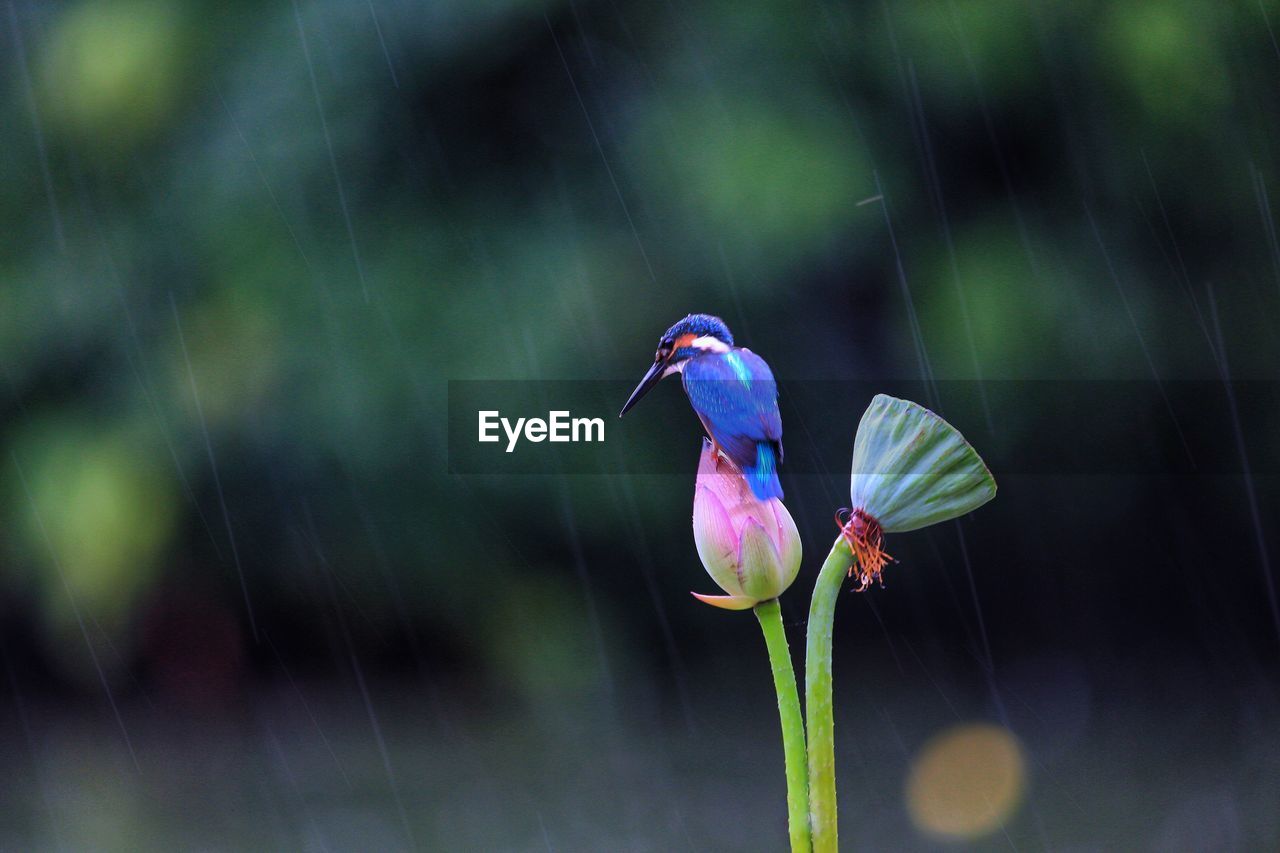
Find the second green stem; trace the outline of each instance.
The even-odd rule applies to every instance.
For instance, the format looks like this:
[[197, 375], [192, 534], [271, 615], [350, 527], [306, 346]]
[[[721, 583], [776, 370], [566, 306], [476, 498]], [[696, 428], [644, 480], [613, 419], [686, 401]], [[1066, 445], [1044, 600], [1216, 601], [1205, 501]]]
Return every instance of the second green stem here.
[[793, 666], [786, 638], [778, 599], [773, 599], [757, 604], [754, 609], [763, 631], [769, 656], [778, 702], [783, 738], [787, 794], [790, 842], [793, 853], [808, 853], [811, 849], [806, 764], [805, 732]]
[[805, 710], [808, 723], [808, 772], [811, 839], [815, 853], [837, 853], [837, 809], [834, 760], [834, 735], [832, 685], [832, 635], [835, 605], [848, 569], [855, 562], [847, 541], [841, 535], [836, 541], [821, 569], [812, 595], [807, 633]]

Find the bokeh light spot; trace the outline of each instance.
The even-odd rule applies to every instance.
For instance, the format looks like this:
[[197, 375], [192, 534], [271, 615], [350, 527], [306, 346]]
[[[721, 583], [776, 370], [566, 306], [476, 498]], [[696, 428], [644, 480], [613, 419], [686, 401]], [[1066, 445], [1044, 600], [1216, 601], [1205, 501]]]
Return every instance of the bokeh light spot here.
[[121, 2], [87, 2], [69, 8], [58, 21], [44, 55], [41, 91], [45, 108], [58, 127], [92, 140], [95, 147], [111, 144], [127, 147], [159, 126], [168, 115], [178, 95], [183, 51], [179, 5], [153, 0], [125, 0]]
[[924, 746], [914, 760], [906, 785], [907, 806], [914, 824], [920, 831], [939, 838], [960, 840], [977, 838], [996, 830], [1010, 818], [1021, 800], [1025, 785], [1025, 762], [1018, 740], [1007, 730], [991, 724], [964, 724], [944, 731]]
[[656, 202], [705, 243], [721, 243], [734, 257], [749, 257], [768, 268], [821, 246], [857, 212], [856, 201], [874, 192], [870, 163], [852, 128], [841, 119], [838, 104], [821, 100], [785, 102], [781, 99], [742, 95], [709, 101], [693, 98], [673, 106], [652, 105], [631, 139], [636, 177]]
[[1204, 111], [1216, 111], [1230, 102], [1231, 86], [1226, 64], [1213, 27], [1206, 25], [1206, 10], [1196, 2], [1178, 3], [1147, 2], [1119, 5], [1114, 8], [1106, 25], [1100, 28], [1116, 78], [1128, 86], [1146, 111], [1156, 120], [1194, 127], [1203, 120]]
[[161, 557], [173, 537], [178, 513], [177, 486], [149, 429], [114, 425], [83, 425], [57, 416], [37, 419], [16, 438], [14, 457], [20, 460], [24, 474], [5, 484], [6, 526], [35, 571], [43, 615], [57, 641], [58, 659], [68, 675], [96, 682], [99, 673], [83, 653], [78, 612], [92, 614], [93, 626], [118, 641], [124, 638], [138, 600], [160, 572]]

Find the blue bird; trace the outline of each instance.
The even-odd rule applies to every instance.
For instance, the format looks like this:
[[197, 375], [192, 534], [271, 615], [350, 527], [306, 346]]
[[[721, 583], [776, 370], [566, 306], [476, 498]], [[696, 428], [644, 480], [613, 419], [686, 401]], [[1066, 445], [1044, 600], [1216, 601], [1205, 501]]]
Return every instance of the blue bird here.
[[659, 342], [654, 361], [620, 412], [620, 418], [664, 377], [680, 372], [688, 399], [716, 447], [742, 470], [755, 496], [761, 500], [784, 497], [776, 469], [783, 458], [782, 431], [775, 380], [766, 362], [748, 349], [735, 346], [731, 332], [720, 318], [705, 314], [690, 314], [668, 329]]

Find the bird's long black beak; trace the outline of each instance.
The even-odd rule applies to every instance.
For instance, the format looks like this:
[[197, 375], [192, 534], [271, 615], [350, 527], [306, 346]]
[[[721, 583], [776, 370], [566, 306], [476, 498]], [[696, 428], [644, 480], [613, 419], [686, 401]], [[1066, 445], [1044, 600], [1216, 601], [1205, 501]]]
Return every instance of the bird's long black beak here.
[[624, 415], [650, 390], [663, 378], [666, 362], [661, 360], [656, 360], [649, 369], [632, 393], [620, 412], [619, 417]]

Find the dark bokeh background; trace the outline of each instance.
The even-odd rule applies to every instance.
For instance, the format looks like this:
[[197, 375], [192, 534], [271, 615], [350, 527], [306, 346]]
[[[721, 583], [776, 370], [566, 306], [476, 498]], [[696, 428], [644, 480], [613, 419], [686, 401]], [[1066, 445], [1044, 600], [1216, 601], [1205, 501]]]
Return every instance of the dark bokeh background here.
[[[763, 650], [753, 619], [700, 606], [686, 590], [709, 589], [688, 528], [698, 429], [677, 388], [664, 386], [611, 431], [687, 434], [688, 473], [541, 473], [450, 474], [446, 414], [449, 380], [616, 380], [623, 394], [646, 367], [659, 333], [689, 310], [714, 311], [773, 365], [788, 400], [787, 442], [813, 463], [783, 476], [807, 560], [782, 606], [798, 650], [812, 580], [848, 494], [845, 470], [866, 389], [912, 382], [980, 446], [1004, 453], [998, 500], [964, 521], [892, 539], [888, 588], [847, 596], [837, 613], [837, 741], [844, 841], [877, 850], [966, 843], [1023, 849], [1261, 848], [1280, 842], [1280, 625], [1274, 593], [1280, 256], [1274, 211], [1280, 134], [1280, 4], [1191, 0], [1110, 3], [1051, 0], [764, 3], [298, 0], [296, 4], [165, 0], [0, 3], [0, 738], [0, 846], [18, 849], [779, 849], [786, 843], [781, 754]], [[992, 724], [1014, 755], [973, 748], [938, 788], [919, 781], [932, 744]], [[944, 819], [948, 795], [997, 783], [1015, 791], [991, 819]], [[1132, 469], [1116, 461], [1148, 441], [1161, 452]], [[1130, 383], [1137, 406], [1089, 390]]]

